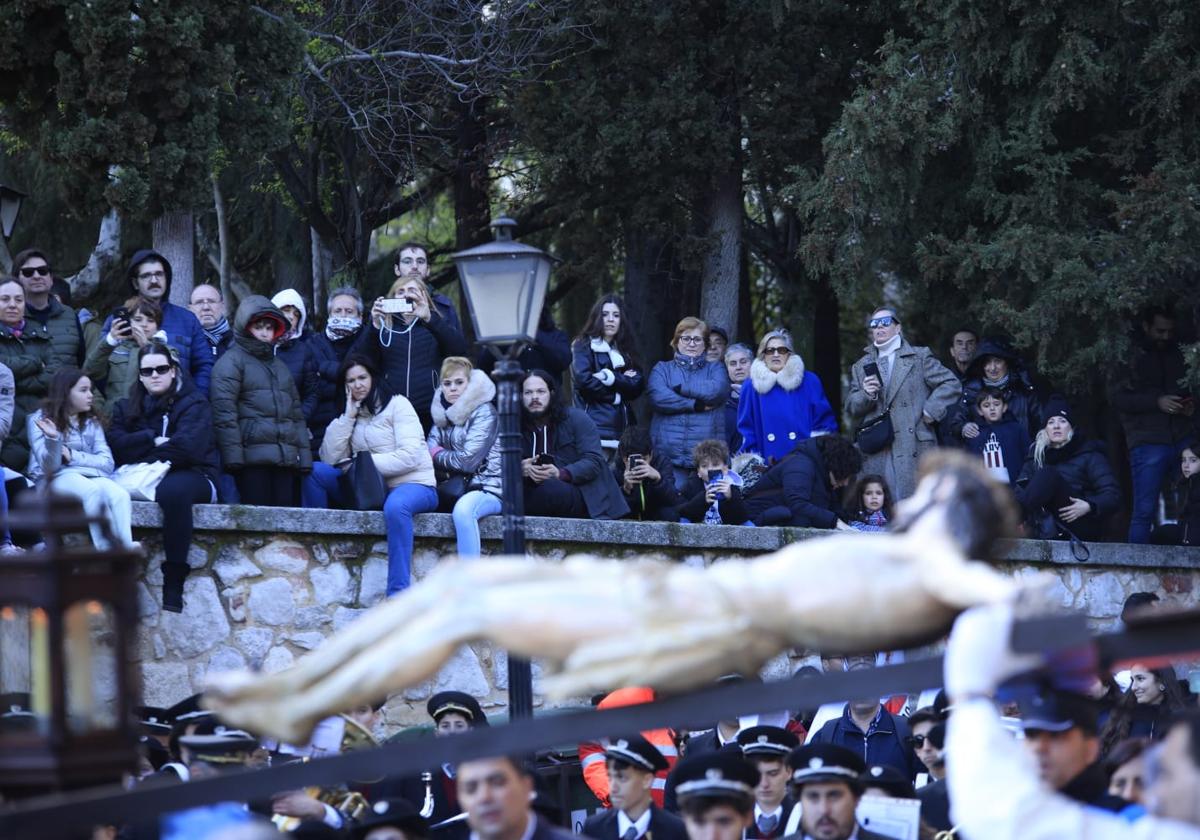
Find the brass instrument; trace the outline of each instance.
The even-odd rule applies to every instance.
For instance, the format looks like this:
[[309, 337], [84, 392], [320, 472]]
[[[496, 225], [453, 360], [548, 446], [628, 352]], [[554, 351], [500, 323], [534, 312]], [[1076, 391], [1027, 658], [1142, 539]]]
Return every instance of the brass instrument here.
[[434, 796], [432, 786], [432, 772], [426, 771], [421, 773], [421, 778], [425, 786], [424, 800], [418, 815], [427, 820], [433, 815], [435, 808]]
[[[331, 806], [349, 820], [358, 820], [370, 810], [370, 804], [360, 792], [350, 790], [344, 784], [333, 788], [310, 787], [303, 789], [304, 793], [322, 803]], [[356, 721], [344, 714], [340, 714], [345, 724], [338, 751], [346, 752], [377, 747], [379, 743], [372, 733]], [[281, 832], [291, 832], [301, 823], [301, 818], [282, 815], [274, 815], [271, 820]], [[427, 800], [432, 804], [432, 795], [427, 787]], [[300, 760], [307, 762], [310, 758], [306, 757]]]

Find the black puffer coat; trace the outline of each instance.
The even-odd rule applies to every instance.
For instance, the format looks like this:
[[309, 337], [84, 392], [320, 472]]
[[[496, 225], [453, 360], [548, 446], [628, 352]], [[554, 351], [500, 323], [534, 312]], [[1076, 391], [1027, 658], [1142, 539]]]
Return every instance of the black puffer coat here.
[[254, 295], [243, 300], [236, 311], [234, 345], [214, 365], [210, 392], [216, 438], [223, 465], [227, 471], [235, 472], [247, 466], [274, 466], [307, 472], [311, 469], [312, 456], [308, 431], [303, 415], [298, 390], [285, 363], [274, 355], [274, 347], [249, 336], [247, 326], [262, 315], [275, 316], [283, 326], [288, 323], [282, 312], [263, 296]]
[[[175, 389], [159, 397], [153, 397], [135, 385], [132, 396], [117, 401], [107, 435], [117, 465], [164, 460], [170, 461], [172, 472], [189, 469], [198, 471], [215, 484], [220, 469], [213, 429], [212, 412], [208, 401], [185, 376], [177, 376]], [[159, 447], [154, 442], [160, 435], [170, 439]], [[135, 403], [140, 397], [140, 405]]]
[[829, 474], [819, 442], [821, 438], [811, 438], [799, 442], [792, 451], [764, 473], [747, 497], [746, 504], [752, 517], [756, 517], [772, 507], [783, 505], [792, 513], [791, 525], [801, 527], [835, 528], [839, 517], [840, 501], [829, 479]]
[[[1071, 496], [1088, 502], [1093, 508], [1082, 520], [1102, 522], [1118, 510], [1121, 504], [1121, 496], [1118, 483], [1109, 463], [1103, 445], [1096, 441], [1084, 439], [1077, 433], [1070, 441], [1058, 449], [1047, 447], [1044, 454], [1044, 466], [1054, 468], [1062, 477], [1070, 489]], [[1025, 505], [1025, 487], [1039, 469], [1034, 459], [1034, 447], [1031, 447], [1023, 467], [1015, 489], [1018, 501]]]
[[[603, 440], [618, 440], [626, 427], [637, 422], [630, 404], [644, 392], [646, 383], [643, 372], [624, 356], [620, 365], [614, 365], [609, 345], [601, 340], [589, 340], [585, 338], [575, 341], [571, 348], [572, 356], [571, 369], [575, 406], [583, 410], [594, 421]], [[611, 383], [604, 381], [611, 377]]]
[[980, 344], [963, 380], [963, 392], [959, 405], [943, 420], [940, 428], [943, 444], [951, 446], [963, 447], [962, 428], [968, 422], [978, 422], [974, 401], [985, 386], [983, 370], [985, 358], [992, 356], [1002, 358], [1008, 363], [1009, 373], [1008, 382], [1001, 388], [1008, 410], [1026, 429], [1031, 440], [1044, 425], [1041, 402], [1031, 381], [1029, 373], [1022, 358], [1008, 344], [992, 339], [984, 339]]

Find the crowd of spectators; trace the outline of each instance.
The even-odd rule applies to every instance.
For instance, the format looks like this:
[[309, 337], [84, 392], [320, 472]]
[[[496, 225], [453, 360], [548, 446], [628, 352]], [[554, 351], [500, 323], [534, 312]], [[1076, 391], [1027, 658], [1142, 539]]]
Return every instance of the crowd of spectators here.
[[[218, 500], [256, 505], [379, 508], [387, 521], [390, 593], [409, 586], [414, 514], [440, 509], [453, 514], [461, 555], [480, 555], [479, 520], [499, 513], [502, 488], [491, 353], [472, 353], [450, 299], [430, 289], [428, 251], [410, 241], [396, 249], [391, 289], [368, 306], [355, 288], [337, 288], [322, 302], [326, 314], [319, 330], [302, 295], [292, 289], [241, 300], [231, 321], [219, 288], [205, 284], [193, 288], [190, 309], [168, 302], [173, 278], [169, 260], [153, 250], [137, 251], [127, 271], [131, 297], [101, 322], [73, 309], [45, 254], [33, 248], [16, 255], [13, 277], [0, 279], [0, 420], [8, 491], [43, 477], [110, 517], [114, 538], [129, 543], [129, 513], [129, 465], [166, 463], [157, 500], [167, 518], [164, 605], [180, 608], [192, 504]], [[690, 316], [678, 321], [662, 360], [640, 359], [633, 339], [635, 318], [615, 294], [598, 299], [573, 340], [544, 313], [535, 340], [522, 352], [521, 431], [525, 510], [532, 515], [877, 531], [887, 529], [892, 504], [913, 492], [919, 456], [938, 446], [968, 450], [1015, 494], [1029, 536], [1083, 542], [1105, 538], [1123, 505], [1119, 476], [1103, 443], [1083, 433], [1073, 407], [1004, 339], [963, 328], [952, 333], [944, 364], [932, 348], [910, 344], [898, 310], [880, 306], [865, 317], [866, 346], [845, 374], [842, 420], [787, 329], [771, 329], [756, 342]], [[1132, 481], [1130, 541], [1193, 544], [1200, 538], [1197, 420], [1171, 313], [1153, 308], [1141, 318], [1136, 354], [1112, 380], [1109, 398], [1124, 425]], [[1176, 521], [1159, 524], [1159, 494], [1173, 485], [1179, 489]], [[20, 551], [7, 535], [0, 551]], [[373, 480], [380, 492], [361, 495]]]

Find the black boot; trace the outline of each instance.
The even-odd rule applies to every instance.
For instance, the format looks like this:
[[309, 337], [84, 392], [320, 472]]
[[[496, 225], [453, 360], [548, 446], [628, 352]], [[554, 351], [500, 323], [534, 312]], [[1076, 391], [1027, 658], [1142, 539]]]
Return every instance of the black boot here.
[[186, 565], [164, 564], [162, 568], [163, 578], [163, 610], [179, 613], [183, 611], [183, 586], [189, 570]]

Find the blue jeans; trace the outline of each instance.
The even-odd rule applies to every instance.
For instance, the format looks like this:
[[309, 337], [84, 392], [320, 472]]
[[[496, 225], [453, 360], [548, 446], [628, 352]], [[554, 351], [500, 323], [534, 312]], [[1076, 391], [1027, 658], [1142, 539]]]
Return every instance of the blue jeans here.
[[[435, 511], [438, 504], [436, 488], [418, 484], [402, 484], [390, 490], [383, 507], [388, 545], [388, 569], [387, 592], [389, 596], [408, 588], [411, 582], [411, 561], [413, 537], [412, 516], [417, 513]], [[341, 470], [322, 462], [315, 462], [311, 474], [305, 478], [302, 487], [302, 505], [307, 508], [329, 508], [331, 502], [336, 505], [341, 501], [338, 480]]]
[[458, 555], [465, 557], [478, 557], [481, 553], [481, 539], [478, 521], [486, 516], [499, 514], [501, 510], [501, 501], [499, 497], [483, 491], [474, 490], [466, 493], [455, 503], [452, 513], [456, 534]]
[[1173, 467], [1178, 468], [1179, 458], [1186, 444], [1182, 442], [1178, 444], [1144, 444], [1131, 448], [1129, 453], [1133, 501], [1127, 542], [1144, 544], [1149, 542], [1159, 497], [1164, 480]]

